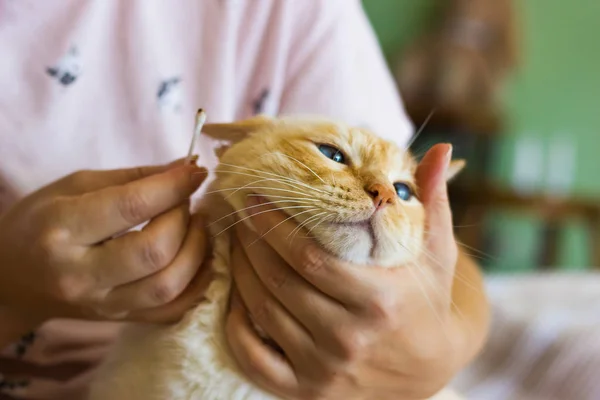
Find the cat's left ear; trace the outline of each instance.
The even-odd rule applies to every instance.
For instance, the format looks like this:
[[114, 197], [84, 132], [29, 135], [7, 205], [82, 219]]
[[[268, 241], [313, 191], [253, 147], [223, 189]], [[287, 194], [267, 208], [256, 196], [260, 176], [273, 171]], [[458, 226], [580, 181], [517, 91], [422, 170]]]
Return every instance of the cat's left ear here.
[[214, 151], [219, 159], [223, 153], [230, 147], [240, 141], [255, 133], [266, 129], [274, 123], [275, 120], [265, 115], [260, 115], [247, 119], [230, 123], [211, 123], [205, 124], [201, 133], [223, 143]]
[[452, 180], [465, 168], [466, 164], [466, 160], [462, 159], [457, 159], [451, 161], [446, 173], [445, 179], [448, 182]]

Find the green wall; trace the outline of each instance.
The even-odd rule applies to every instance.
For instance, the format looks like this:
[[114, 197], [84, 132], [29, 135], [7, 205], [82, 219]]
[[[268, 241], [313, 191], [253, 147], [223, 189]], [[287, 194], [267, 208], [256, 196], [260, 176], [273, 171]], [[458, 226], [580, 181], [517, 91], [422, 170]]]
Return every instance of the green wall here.
[[[495, 174], [499, 184], [508, 183], [512, 170], [515, 140], [526, 135], [536, 135], [546, 147], [555, 135], [568, 135], [575, 144], [577, 151], [573, 192], [579, 195], [600, 196], [600, 0], [514, 0], [519, 16], [522, 39], [522, 59], [519, 69], [509, 84], [505, 104], [508, 117], [508, 128], [497, 148]], [[378, 36], [387, 59], [393, 67], [403, 47], [424, 29], [436, 9], [445, 0], [363, 0], [364, 6]], [[498, 270], [513, 271], [533, 268], [539, 221], [515, 214], [493, 216], [488, 223], [499, 235], [499, 248], [491, 263]], [[561, 243], [562, 267], [584, 266], [588, 264], [586, 238], [580, 221], [572, 221]]]

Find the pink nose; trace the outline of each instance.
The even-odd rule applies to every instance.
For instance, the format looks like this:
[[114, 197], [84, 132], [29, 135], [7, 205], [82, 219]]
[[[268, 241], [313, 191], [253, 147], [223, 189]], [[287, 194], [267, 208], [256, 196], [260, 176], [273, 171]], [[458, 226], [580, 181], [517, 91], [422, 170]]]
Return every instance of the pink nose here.
[[383, 208], [389, 204], [394, 204], [396, 198], [396, 194], [392, 187], [380, 183], [372, 184], [366, 188], [367, 193], [373, 198], [373, 202], [377, 211]]

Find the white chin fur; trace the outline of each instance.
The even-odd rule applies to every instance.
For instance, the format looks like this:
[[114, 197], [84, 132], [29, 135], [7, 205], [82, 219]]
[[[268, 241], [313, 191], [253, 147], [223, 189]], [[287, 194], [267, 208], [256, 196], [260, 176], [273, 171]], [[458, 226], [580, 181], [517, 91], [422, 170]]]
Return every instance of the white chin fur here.
[[[413, 256], [412, 252], [401, 244], [399, 240], [406, 233], [401, 230], [391, 233], [387, 232], [385, 228], [375, 222], [372, 230], [365, 227], [337, 225], [323, 225], [310, 234], [330, 253], [352, 263], [366, 265], [375, 265], [383, 267], [400, 266], [412, 260]], [[372, 236], [375, 235], [376, 241]]]
[[359, 228], [352, 226], [329, 226], [322, 227], [316, 232], [311, 232], [314, 236], [327, 251], [347, 261], [359, 264], [363, 264], [370, 263], [371, 259], [370, 255], [373, 244], [372, 236], [366, 228]]

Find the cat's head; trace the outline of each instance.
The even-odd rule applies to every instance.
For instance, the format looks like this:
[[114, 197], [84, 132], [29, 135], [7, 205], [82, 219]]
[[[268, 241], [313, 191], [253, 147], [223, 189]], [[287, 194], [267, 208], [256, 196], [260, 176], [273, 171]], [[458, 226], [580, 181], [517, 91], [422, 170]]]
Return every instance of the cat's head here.
[[[398, 265], [408, 261], [420, 252], [423, 238], [425, 217], [415, 180], [416, 162], [408, 152], [364, 129], [351, 127], [336, 122], [314, 119], [273, 119], [261, 116], [235, 123], [225, 124], [207, 124], [202, 131], [215, 139], [231, 141], [232, 145], [222, 148], [218, 153], [220, 163], [216, 170], [217, 193], [229, 202], [242, 218], [246, 216], [247, 196], [260, 194], [275, 208], [279, 208], [293, 218], [328, 251], [339, 257], [357, 263], [371, 263], [384, 266]], [[449, 170], [448, 179], [454, 176], [465, 163], [461, 161], [455, 161]]]

